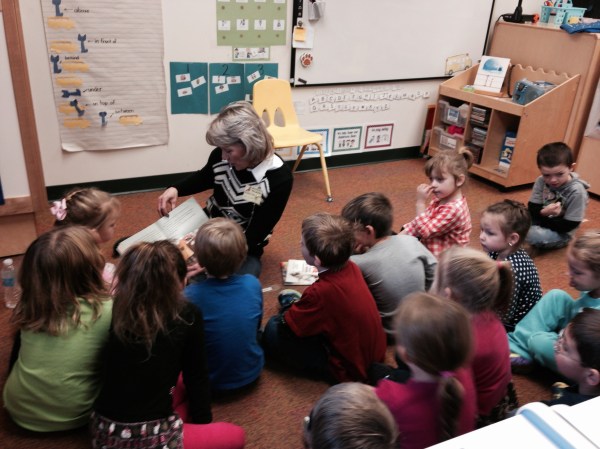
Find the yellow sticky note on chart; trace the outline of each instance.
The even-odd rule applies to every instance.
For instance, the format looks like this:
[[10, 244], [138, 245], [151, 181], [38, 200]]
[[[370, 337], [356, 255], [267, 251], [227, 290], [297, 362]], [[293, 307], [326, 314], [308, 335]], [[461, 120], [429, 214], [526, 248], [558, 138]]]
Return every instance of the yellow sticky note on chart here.
[[301, 27], [294, 27], [293, 38], [293, 40], [301, 42], [304, 42], [306, 39], [306, 29]]

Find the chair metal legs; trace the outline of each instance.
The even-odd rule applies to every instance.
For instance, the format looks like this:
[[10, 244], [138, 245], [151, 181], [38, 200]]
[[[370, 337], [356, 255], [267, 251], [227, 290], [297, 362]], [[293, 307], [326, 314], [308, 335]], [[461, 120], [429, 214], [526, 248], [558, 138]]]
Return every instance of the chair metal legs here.
[[[318, 147], [323, 175], [325, 183], [327, 195], [326, 200], [328, 202], [332, 202], [333, 200], [331, 193], [330, 185], [328, 175], [327, 166], [324, 153], [322, 147], [320, 143], [310, 144], [311, 145], [315, 145]], [[309, 145], [304, 145], [301, 150], [297, 158], [293, 167], [292, 172], [295, 172], [305, 152]]]

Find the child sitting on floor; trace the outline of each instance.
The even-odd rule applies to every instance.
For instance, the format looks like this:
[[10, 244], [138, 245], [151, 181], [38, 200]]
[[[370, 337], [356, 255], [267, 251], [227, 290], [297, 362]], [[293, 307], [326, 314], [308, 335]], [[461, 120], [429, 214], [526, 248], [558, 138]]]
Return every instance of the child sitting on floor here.
[[468, 365], [472, 351], [473, 341], [469, 314], [459, 303], [421, 292], [415, 292], [403, 299], [398, 308], [396, 318], [396, 348], [398, 355], [410, 368], [411, 377], [405, 384], [386, 379], [381, 380], [376, 387], [376, 394], [389, 408], [396, 421], [400, 433], [399, 446], [403, 449], [422, 449], [470, 431], [475, 428], [476, 410], [476, 392]]
[[589, 184], [581, 179], [573, 170], [575, 165], [572, 152], [569, 146], [562, 142], [555, 142], [544, 145], [537, 153], [537, 164], [541, 174], [535, 181], [528, 205], [533, 224], [527, 236], [527, 241], [531, 246], [544, 249], [562, 248], [569, 243], [585, 216], [585, 212], [588, 200], [588, 192]]
[[319, 279], [305, 290], [300, 299], [268, 321], [263, 334], [263, 345], [266, 355], [280, 360], [300, 371], [304, 371], [333, 382], [362, 381], [367, 380], [367, 369], [373, 362], [383, 362], [386, 349], [386, 341], [376, 304], [358, 267], [349, 260], [354, 244], [352, 225], [342, 217], [323, 213], [318, 213], [305, 219], [302, 224], [302, 254], [306, 262], [317, 267], [319, 271]]
[[93, 403], [100, 389], [100, 366], [101, 352], [108, 338], [111, 319], [112, 301], [106, 292], [102, 276], [104, 260], [89, 230], [81, 226], [55, 227], [37, 238], [26, 250], [19, 275], [19, 283], [22, 287], [22, 296], [15, 309], [12, 320], [19, 329], [13, 354], [18, 355], [4, 387], [3, 397], [4, 405], [14, 421], [21, 427], [38, 432], [61, 431], [88, 425]]
[[247, 256], [247, 242], [241, 226], [232, 220], [221, 218], [214, 218], [203, 224], [197, 232], [194, 247], [198, 262], [204, 269], [207, 279], [203, 282], [192, 283], [185, 288], [184, 295], [200, 309], [204, 318], [205, 340], [210, 381], [213, 393], [236, 390], [252, 383], [259, 377], [264, 364], [264, 353], [258, 342], [257, 335], [261, 324], [263, 309], [263, 299], [261, 285], [255, 276], [248, 274], [235, 274]]
[[[209, 382], [204, 341], [204, 326], [201, 312], [183, 297], [182, 292], [187, 272], [187, 267], [179, 248], [166, 240], [149, 243], [139, 243], [129, 248], [122, 257], [116, 271], [119, 281], [115, 286], [113, 316], [110, 337], [104, 352], [102, 389], [95, 403], [91, 426], [93, 448], [121, 448], [125, 447], [206, 449], [221, 448], [242, 448], [244, 444], [244, 431], [240, 427], [226, 423], [210, 423], [212, 419]], [[177, 404], [184, 412], [180, 415], [173, 407], [174, 390], [181, 372], [190, 404]]]
[[357, 382], [346, 382], [331, 387], [320, 397], [310, 413], [304, 420], [304, 432], [305, 448], [310, 449], [393, 449], [397, 448], [398, 431], [394, 418], [387, 407], [376, 395], [372, 387]]
[[[93, 187], [88, 188], [76, 188], [71, 190], [60, 201], [54, 201], [51, 211], [55, 218], [55, 226], [81, 225], [87, 227], [92, 233], [97, 244], [106, 243], [113, 239], [117, 221], [120, 215], [120, 203], [118, 199], [106, 192]], [[113, 281], [114, 264], [107, 262], [104, 267], [103, 278], [108, 285]]]
[[433, 280], [437, 260], [415, 237], [402, 235], [392, 235], [392, 225], [393, 219], [392, 206], [388, 198], [381, 193], [371, 192], [358, 196], [345, 205], [341, 215], [352, 223], [354, 228], [355, 248], [350, 260], [358, 265], [376, 302], [382, 321], [383, 327], [389, 338], [393, 338], [394, 332], [392, 319], [397, 306], [404, 296], [410, 293], [429, 289]]
[[555, 348], [555, 358], [558, 372], [576, 384], [558, 389], [553, 399], [545, 402], [549, 405], [561, 404], [574, 405], [600, 395], [600, 310], [588, 308], [584, 308], [581, 312], [576, 315], [561, 333], [556, 341]]
[[442, 296], [458, 302], [470, 313], [474, 339], [474, 354], [470, 365], [477, 392], [478, 414], [478, 423], [479, 427], [504, 419], [508, 411], [517, 407], [517, 401], [511, 381], [512, 377], [509, 359], [509, 346], [504, 328], [495, 311], [504, 309], [509, 302], [512, 291], [512, 275], [510, 267], [505, 263], [497, 263], [481, 252], [471, 248], [452, 247], [441, 254], [432, 291]]
[[[473, 162], [473, 154], [464, 147], [457, 151], [440, 152], [426, 162], [424, 169], [427, 176], [430, 180], [430, 184], [420, 184], [417, 189], [416, 216], [412, 221], [404, 225], [400, 233], [417, 237], [431, 252], [436, 257], [444, 250], [454, 245], [465, 246], [469, 243], [469, 239], [472, 227], [470, 214], [466, 199], [461, 191], [467, 179], [468, 171]], [[433, 199], [427, 207], [426, 201], [433, 196]]]
[[514, 331], [508, 334], [511, 356], [511, 364], [513, 372], [525, 373], [531, 371], [534, 366], [534, 362], [552, 370], [557, 371], [554, 349], [554, 345], [560, 332], [581, 309], [585, 307], [600, 309], [600, 233], [596, 231], [589, 231], [575, 239], [571, 244], [567, 253], [568, 271], [570, 279], [570, 285], [581, 292], [579, 299], [575, 300], [565, 291], [554, 289], [544, 295], [541, 299], [516, 326]]
[[509, 262], [512, 270], [514, 282], [514, 289], [508, 310], [501, 314], [501, 319], [507, 332], [513, 331], [515, 326], [541, 298], [542, 294], [538, 271], [533, 261], [522, 246], [531, 224], [531, 218], [526, 206], [519, 202], [508, 199], [486, 207], [481, 216], [480, 223], [480, 242], [483, 248], [493, 260]]

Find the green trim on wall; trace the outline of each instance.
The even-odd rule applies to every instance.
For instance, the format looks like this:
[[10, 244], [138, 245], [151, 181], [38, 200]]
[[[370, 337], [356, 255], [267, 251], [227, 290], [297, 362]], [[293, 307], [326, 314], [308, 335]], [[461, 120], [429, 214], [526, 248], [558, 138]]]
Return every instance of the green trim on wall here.
[[[48, 198], [51, 201], [59, 199], [68, 191], [76, 187], [95, 187], [113, 194], [122, 194], [146, 191], [161, 190], [168, 186], [176, 183], [191, 172], [123, 179], [89, 182], [74, 184], [51, 186], [46, 187]], [[326, 158], [328, 168], [332, 168], [406, 159], [420, 158], [419, 147], [410, 147], [401, 149], [371, 151], [353, 154], [330, 156]], [[311, 157], [301, 161], [297, 171], [321, 170], [320, 158]], [[294, 161], [284, 162], [292, 169]]]

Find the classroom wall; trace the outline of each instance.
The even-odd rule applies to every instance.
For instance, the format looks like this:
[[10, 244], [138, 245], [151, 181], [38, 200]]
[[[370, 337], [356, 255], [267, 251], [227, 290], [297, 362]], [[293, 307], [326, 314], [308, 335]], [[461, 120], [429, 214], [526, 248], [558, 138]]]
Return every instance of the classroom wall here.
[[[72, 153], [61, 150], [61, 145], [41, 10], [40, 1], [21, 1], [20, 7], [42, 160], [46, 185], [53, 186], [186, 172], [203, 165], [211, 149], [204, 140], [205, 131], [213, 117], [206, 115], [169, 115], [169, 143], [163, 146], [107, 151], [87, 151]], [[409, 148], [420, 144], [426, 109], [426, 105], [435, 103], [437, 88], [441, 80], [430, 80], [341, 86], [294, 88], [293, 95], [301, 124], [308, 128], [395, 123], [391, 148]], [[215, 0], [162, 1], [165, 45], [165, 77], [168, 81], [169, 61], [202, 62], [231, 62], [231, 48], [216, 46]], [[317, 104], [325, 96], [337, 93], [376, 91], [401, 92], [406, 98], [394, 102], [388, 111], [376, 112], [336, 112], [322, 111], [312, 112], [311, 105]], [[288, 79], [290, 71], [291, 36], [287, 45], [271, 47], [271, 62], [279, 63], [279, 77]], [[501, 13], [513, 13], [517, 0], [497, 0], [494, 7], [493, 23]], [[524, 13], [540, 12], [539, 1], [523, 0]], [[449, 29], [459, 33], [460, 27], [469, 24], [448, 24]], [[292, 0], [288, 0], [288, 23], [291, 18]], [[0, 169], [0, 175], [4, 176], [4, 169]]]

